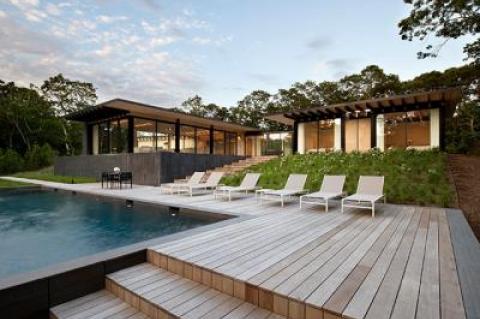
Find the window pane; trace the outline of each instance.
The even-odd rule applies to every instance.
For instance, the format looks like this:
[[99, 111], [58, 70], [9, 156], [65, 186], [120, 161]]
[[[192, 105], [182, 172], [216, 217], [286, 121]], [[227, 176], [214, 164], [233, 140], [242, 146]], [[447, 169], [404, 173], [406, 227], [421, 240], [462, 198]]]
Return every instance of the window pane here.
[[231, 133], [227, 132], [226, 134], [227, 138], [226, 149], [226, 154], [231, 155], [236, 155], [237, 151], [237, 134], [235, 133]]
[[92, 130], [92, 153], [95, 155], [99, 154], [100, 149], [99, 148], [99, 125], [93, 125]]
[[319, 151], [321, 152], [325, 152], [330, 151], [333, 149], [334, 145], [334, 120], [323, 120], [319, 122]]
[[116, 120], [110, 122], [111, 133], [110, 137], [111, 153], [123, 153], [128, 151], [128, 119], [122, 119], [118, 121]]
[[109, 132], [108, 123], [106, 122], [104, 123], [99, 124], [98, 141], [98, 149], [100, 154], [108, 154], [109, 152]]
[[304, 124], [305, 130], [305, 152], [308, 153], [314, 153], [318, 152], [318, 122], [309, 122]]
[[156, 130], [155, 121], [135, 118], [134, 121], [134, 153], [146, 153], [155, 151], [155, 134]]
[[214, 131], [214, 154], [224, 154], [225, 152], [225, 133], [222, 131]]
[[197, 153], [202, 154], [206, 154], [210, 153], [210, 130], [197, 128]]
[[182, 125], [180, 128], [180, 152], [185, 153], [194, 153], [195, 151], [195, 130], [193, 127], [189, 126]]
[[430, 118], [428, 110], [420, 110], [418, 111], [403, 112], [395, 113], [385, 114], [384, 135], [385, 133], [385, 148], [390, 149], [421, 148], [430, 147]]
[[167, 123], [157, 122], [157, 151], [174, 151], [175, 147], [175, 124], [171, 124]]

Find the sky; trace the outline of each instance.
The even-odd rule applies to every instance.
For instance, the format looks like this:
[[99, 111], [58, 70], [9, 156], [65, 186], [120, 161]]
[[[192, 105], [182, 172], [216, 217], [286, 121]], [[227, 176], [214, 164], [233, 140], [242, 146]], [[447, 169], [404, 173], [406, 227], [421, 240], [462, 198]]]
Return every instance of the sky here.
[[[310, 80], [337, 80], [347, 74], [358, 72], [367, 65], [377, 64], [387, 72], [398, 74], [403, 81], [426, 71], [445, 69], [463, 64], [462, 40], [448, 42], [436, 59], [417, 60], [416, 53], [425, 47], [426, 43], [402, 41], [398, 33], [397, 23], [409, 13], [409, 7], [401, 0], [341, 0], [329, 1], [307, 0], [174, 0], [91, 0], [78, 1], [72, 0], [51, 1], [41, 0], [0, 0], [0, 79], [23, 85], [39, 85], [49, 77], [62, 72], [66, 78], [94, 83], [100, 102], [118, 97], [168, 107], [176, 106], [189, 97], [198, 94], [206, 101], [229, 107], [254, 90], [262, 89], [274, 94], [279, 88], [287, 88], [295, 82]], [[439, 43], [439, 39], [432, 39], [433, 43]]]

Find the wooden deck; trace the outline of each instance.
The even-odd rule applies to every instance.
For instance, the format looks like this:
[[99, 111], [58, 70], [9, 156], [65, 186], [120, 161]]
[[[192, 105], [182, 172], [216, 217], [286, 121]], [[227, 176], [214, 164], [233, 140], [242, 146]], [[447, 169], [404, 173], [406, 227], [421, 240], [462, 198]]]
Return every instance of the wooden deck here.
[[[200, 317], [192, 315], [191, 309], [211, 309], [212, 305], [205, 301], [212, 299], [228, 303], [211, 317], [246, 318], [246, 314], [235, 309], [247, 309], [263, 312], [262, 318], [272, 318], [276, 315], [295, 319], [314, 318], [478, 318], [480, 275], [480, 249], [460, 211], [436, 208], [390, 205], [379, 205], [377, 216], [373, 220], [368, 212], [351, 209], [342, 214], [335, 204], [328, 214], [321, 208], [310, 208], [299, 210], [297, 203], [288, 204], [283, 210], [277, 203], [258, 204], [252, 197], [227, 202], [213, 199], [212, 195], [190, 197], [182, 196], [160, 195], [158, 189], [138, 188], [134, 191], [116, 191], [116, 195], [173, 206], [238, 215], [251, 215], [252, 218], [153, 247], [148, 250], [148, 263], [113, 274], [107, 278], [107, 289], [128, 304], [153, 318], [211, 318], [204, 311]], [[107, 195], [111, 192], [88, 186], [76, 185], [75, 190]]]
[[149, 253], [149, 261], [158, 266], [231, 295], [241, 298], [261, 307], [290, 318], [433, 318], [465, 318], [462, 296], [455, 265], [446, 213], [444, 209], [386, 206], [376, 219], [371, 219], [368, 214], [356, 213], [282, 213], [279, 208], [277, 213], [268, 215], [157, 247], [153, 247]]

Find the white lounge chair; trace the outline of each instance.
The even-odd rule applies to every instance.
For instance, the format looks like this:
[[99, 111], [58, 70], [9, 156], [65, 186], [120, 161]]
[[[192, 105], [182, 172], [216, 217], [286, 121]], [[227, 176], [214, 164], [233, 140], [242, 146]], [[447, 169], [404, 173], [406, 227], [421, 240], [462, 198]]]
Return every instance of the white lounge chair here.
[[230, 202], [232, 193], [243, 193], [248, 194], [249, 191], [254, 191], [258, 189], [257, 184], [261, 174], [259, 173], [247, 173], [239, 186], [220, 186], [215, 190], [214, 195], [215, 198], [220, 197], [227, 197]]
[[205, 183], [190, 184], [186, 185], [183, 187], [179, 187], [179, 192], [182, 193], [186, 193], [190, 195], [191, 196], [193, 196], [194, 192], [200, 190], [215, 190], [218, 185], [220, 181], [224, 174], [224, 172], [212, 172], [209, 176]]
[[179, 191], [180, 190], [185, 189], [186, 184], [187, 185], [193, 185], [198, 184], [202, 181], [201, 180], [205, 174], [204, 172], [194, 172], [194, 174], [185, 182], [181, 182], [169, 183], [161, 184], [160, 189], [161, 192], [164, 192], [172, 194]]
[[328, 212], [329, 204], [329, 200], [335, 198], [343, 196], [343, 189], [346, 177], [343, 175], [329, 176], [331, 175], [325, 175], [323, 179], [322, 184], [319, 191], [313, 193], [300, 196], [300, 208], [302, 208], [302, 204], [309, 203], [307, 204], [321, 205], [325, 205], [325, 211]]
[[291, 174], [288, 178], [284, 188], [280, 190], [275, 190], [267, 189], [259, 191], [260, 193], [260, 197], [261, 201], [266, 200], [272, 200], [276, 201], [280, 200], [282, 208], [284, 205], [285, 199], [290, 199], [295, 196], [300, 195], [306, 192], [304, 186], [306, 182], [307, 176], [306, 174]]
[[357, 208], [366, 209], [371, 209], [372, 213], [372, 217], [375, 217], [375, 202], [383, 198], [386, 203], [386, 198], [384, 194], [383, 195], [384, 177], [382, 176], [360, 176], [356, 193], [350, 196], [346, 197], [342, 199], [342, 214], [345, 207]]

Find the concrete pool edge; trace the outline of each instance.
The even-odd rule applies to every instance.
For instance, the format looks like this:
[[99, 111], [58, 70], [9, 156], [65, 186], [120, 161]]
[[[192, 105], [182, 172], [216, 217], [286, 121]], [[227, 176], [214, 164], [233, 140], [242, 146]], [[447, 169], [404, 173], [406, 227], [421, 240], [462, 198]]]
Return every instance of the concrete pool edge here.
[[[7, 314], [9, 318], [31, 318], [48, 317], [48, 308], [93, 292], [103, 288], [105, 283], [105, 275], [109, 273], [141, 263], [146, 261], [147, 248], [156, 245], [183, 238], [199, 233], [223, 227], [233, 223], [238, 223], [248, 219], [256, 218], [255, 216], [226, 214], [217, 211], [213, 212], [194, 209], [188, 205], [178, 205], [184, 207], [178, 207], [170, 205], [163, 205], [157, 202], [150, 202], [132, 199], [133, 202], [140, 205], [169, 207], [188, 210], [187, 214], [208, 217], [218, 221], [211, 224], [205, 225], [179, 232], [159, 237], [95, 254], [52, 265], [32, 272], [14, 275], [0, 279], [0, 313]], [[123, 201], [130, 200], [124, 197], [103, 195], [93, 193], [56, 189], [62, 192], [85, 195], [91, 197], [99, 197], [105, 200]], [[56, 188], [43, 185], [35, 189], [55, 190]]]

